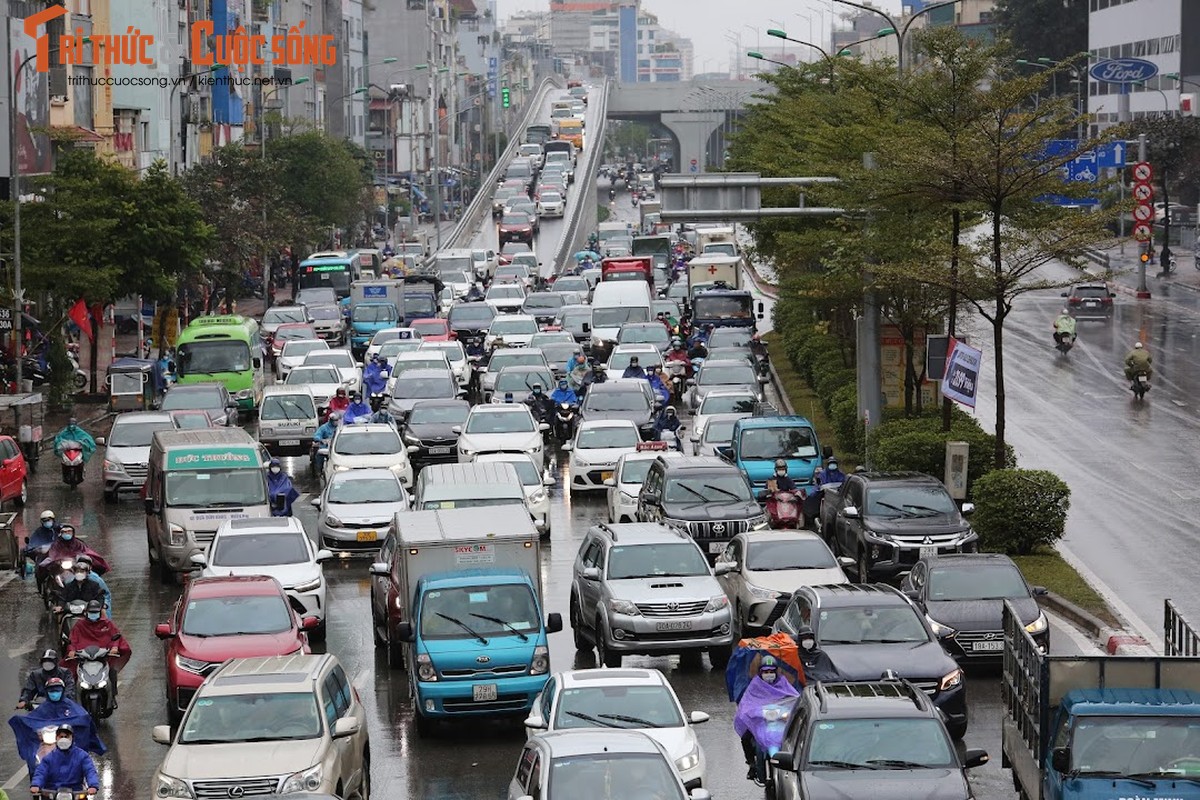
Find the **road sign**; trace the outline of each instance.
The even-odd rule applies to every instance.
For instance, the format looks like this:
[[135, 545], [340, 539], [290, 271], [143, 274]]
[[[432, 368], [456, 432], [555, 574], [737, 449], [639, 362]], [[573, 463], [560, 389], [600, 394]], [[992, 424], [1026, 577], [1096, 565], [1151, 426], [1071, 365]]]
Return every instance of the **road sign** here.
[[1152, 233], [1151, 227], [1145, 223], [1139, 223], [1134, 226], [1133, 233], [1134, 239], [1141, 242], [1149, 241], [1151, 239]]
[[1136, 222], [1147, 223], [1153, 220], [1155, 213], [1154, 209], [1151, 205], [1145, 204], [1138, 204], [1133, 211], [1133, 216]]
[[13, 331], [13, 308], [4, 307], [0, 309], [0, 331]]
[[1133, 176], [1136, 181], [1143, 182], [1148, 182], [1152, 179], [1153, 173], [1151, 165], [1147, 162], [1138, 162], [1133, 169]]
[[1153, 196], [1153, 189], [1148, 183], [1135, 183], [1133, 187], [1133, 198], [1139, 202], [1147, 202], [1151, 200]]
[[1104, 168], [1122, 168], [1126, 166], [1126, 156], [1129, 148], [1122, 140], [1101, 145], [1096, 148], [1096, 157], [1097, 166]]
[[1095, 153], [1086, 153], [1064, 166], [1067, 180], [1073, 182], [1096, 182], [1099, 175], [1099, 169], [1096, 163]]

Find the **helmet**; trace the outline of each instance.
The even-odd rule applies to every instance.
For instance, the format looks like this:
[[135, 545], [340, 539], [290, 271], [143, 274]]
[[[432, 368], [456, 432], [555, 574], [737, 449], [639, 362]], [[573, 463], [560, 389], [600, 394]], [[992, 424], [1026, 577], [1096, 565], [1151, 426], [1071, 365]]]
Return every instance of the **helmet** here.
[[806, 626], [799, 629], [795, 635], [795, 639], [799, 648], [804, 652], [811, 652], [816, 650], [816, 638], [814, 633], [811, 628]]
[[269, 462], [268, 467], [273, 469], [274, 468], [281, 468], [281, 464], [280, 459], [276, 457], [272, 457]]
[[336, 395], [340, 397], [345, 397], [347, 394], [347, 389], [344, 387], [339, 387], [336, 391]]
[[53, 649], [46, 649], [41, 656], [41, 661], [58, 661], [58, 653]]
[[103, 612], [103, 607], [102, 603], [98, 600], [92, 600], [88, 602], [86, 608], [86, 612]]
[[780, 458], [775, 461], [774, 466], [776, 470], [782, 469], [786, 470], [788, 467], [787, 460]]
[[671, 340], [671, 347], [677, 349], [682, 347], [683, 345], [682, 339], [679, 337], [673, 337]]
[[69, 523], [65, 523], [61, 525], [59, 532], [61, 534], [73, 534], [75, 531], [75, 527]]
[[666, 406], [665, 413], [672, 416], [676, 415], [677, 411], [674, 406]]
[[78, 422], [77, 418], [73, 417], [71, 417], [68, 421], [68, 426], [70, 427], [77, 426]]
[[351, 400], [356, 402], [361, 400], [362, 396], [359, 391], [355, 391], [351, 396]]
[[388, 365], [388, 358], [381, 356], [378, 358], [378, 362], [381, 367]]
[[767, 655], [762, 657], [759, 664], [758, 673], [759, 677], [766, 679], [769, 675], [772, 681], [778, 674], [779, 669], [777, 659], [773, 656]]
[[567, 379], [563, 378], [558, 381], [558, 387], [561, 389], [565, 389], [569, 386]]
[[65, 684], [62, 678], [58, 677], [52, 677], [47, 680], [44, 687], [48, 690], [54, 688], [65, 689]]
[[80, 557], [76, 558], [74, 568], [77, 570], [81, 568], [91, 571], [93, 567], [93, 563], [91, 558], [86, 555], [81, 555]]
[[1065, 308], [1061, 311], [1062, 316], [1063, 315], [1069, 315], [1069, 310]]
[[535, 382], [532, 386], [532, 391], [536, 394], [542, 392], [543, 388], [540, 382]]
[[[73, 738], [74, 733], [72, 724], [67, 723], [61, 723], [56, 730], [56, 738], [67, 736]], [[46, 685], [50, 685], [48, 681]]]
[[639, 360], [637, 356], [631, 356], [629, 364], [631, 366], [635, 366], [639, 365]]
[[1134, 346], [1135, 349], [1143, 349], [1143, 345], [1141, 342], [1137, 342]]
[[54, 512], [48, 509], [41, 512], [40, 519], [44, 521], [49, 520], [54, 520], [55, 516]]

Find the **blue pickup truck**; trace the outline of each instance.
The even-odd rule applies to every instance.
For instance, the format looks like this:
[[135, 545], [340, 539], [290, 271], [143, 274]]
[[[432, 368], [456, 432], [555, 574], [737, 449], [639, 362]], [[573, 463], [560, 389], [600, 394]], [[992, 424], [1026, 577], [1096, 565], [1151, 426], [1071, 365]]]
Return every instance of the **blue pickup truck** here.
[[801, 416], [782, 415], [748, 417], [735, 421], [730, 445], [719, 450], [721, 457], [739, 468], [750, 482], [756, 497], [762, 501], [769, 480], [773, 477], [775, 460], [782, 458], [788, 462], [788, 475], [799, 484], [811, 483], [814, 473], [820, 468], [822, 458], [832, 457], [832, 448], [820, 446], [815, 429], [807, 419]]

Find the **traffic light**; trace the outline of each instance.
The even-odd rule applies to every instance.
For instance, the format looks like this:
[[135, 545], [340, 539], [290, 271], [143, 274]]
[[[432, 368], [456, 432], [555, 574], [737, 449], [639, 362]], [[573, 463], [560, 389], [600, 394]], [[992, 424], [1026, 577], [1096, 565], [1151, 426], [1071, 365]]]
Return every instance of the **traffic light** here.
[[501, 89], [501, 100], [502, 108], [507, 109], [511, 107], [511, 95], [509, 87], [506, 86]]
[[1150, 259], [1149, 253], [1144, 252], [1140, 255], [1140, 259], [1142, 263], [1148, 263]]

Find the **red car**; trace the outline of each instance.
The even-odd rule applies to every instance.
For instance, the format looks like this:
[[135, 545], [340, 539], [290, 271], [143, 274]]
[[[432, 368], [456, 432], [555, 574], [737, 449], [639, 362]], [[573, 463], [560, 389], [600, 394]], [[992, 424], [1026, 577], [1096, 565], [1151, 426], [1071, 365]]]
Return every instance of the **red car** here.
[[283, 588], [275, 578], [267, 576], [194, 578], [187, 583], [169, 621], [155, 626], [155, 636], [165, 642], [167, 707], [171, 724], [176, 726], [203, 680], [221, 664], [233, 658], [299, 654], [310, 652], [305, 631], [318, 627], [318, 618], [298, 619]]
[[0, 435], [0, 503], [11, 500], [18, 507], [25, 506], [27, 499], [27, 487], [28, 467], [22, 451], [19, 445], [11, 436]]
[[532, 252], [532, 246], [519, 242], [511, 242], [503, 245], [498, 255], [498, 262], [499, 266], [507, 266], [511, 264], [514, 256], [519, 253], [523, 253]]
[[456, 340], [457, 336], [450, 328], [446, 319], [440, 318], [424, 318], [414, 320], [410, 323], [410, 327], [420, 333], [423, 342], [443, 342]]
[[318, 335], [313, 325], [308, 323], [284, 323], [277, 328], [269, 343], [272, 357], [277, 359], [287, 341], [296, 340], [304, 340], [319, 339]]
[[521, 212], [506, 213], [501, 217], [498, 227], [498, 235], [501, 246], [509, 242], [525, 242], [532, 247], [534, 236], [533, 222], [529, 215]]

